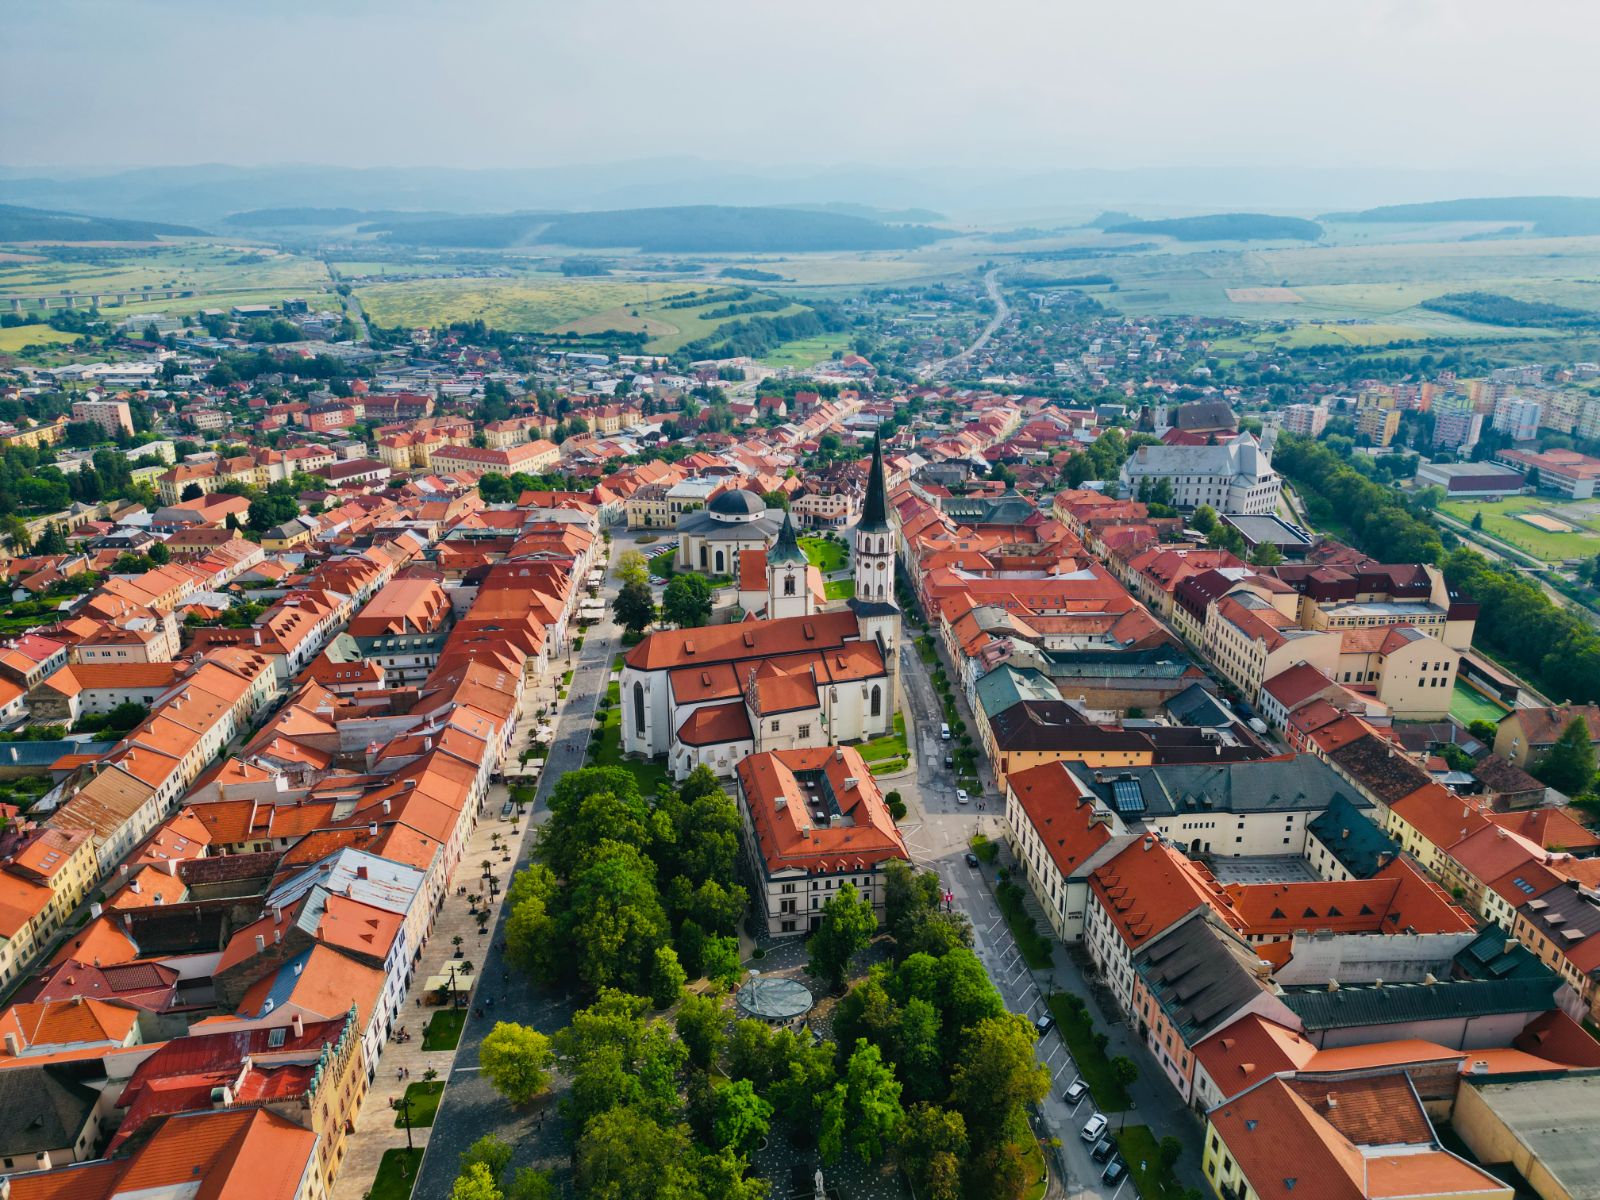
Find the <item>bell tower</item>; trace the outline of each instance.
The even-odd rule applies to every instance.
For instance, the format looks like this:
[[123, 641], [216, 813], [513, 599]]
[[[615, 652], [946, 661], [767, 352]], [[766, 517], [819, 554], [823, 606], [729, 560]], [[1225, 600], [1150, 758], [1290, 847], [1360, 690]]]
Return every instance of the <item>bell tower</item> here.
[[888, 708], [888, 721], [898, 704], [898, 645], [902, 616], [895, 598], [895, 536], [888, 517], [881, 440], [875, 438], [861, 517], [855, 532], [854, 553], [855, 595], [850, 605], [857, 617], [862, 640], [873, 640], [879, 644], [890, 683], [889, 694], [895, 701]]
[[809, 585], [809, 563], [803, 550], [799, 547], [791, 516], [786, 510], [778, 537], [767, 555], [768, 617], [773, 619], [795, 616], [809, 616], [815, 612], [815, 600]]

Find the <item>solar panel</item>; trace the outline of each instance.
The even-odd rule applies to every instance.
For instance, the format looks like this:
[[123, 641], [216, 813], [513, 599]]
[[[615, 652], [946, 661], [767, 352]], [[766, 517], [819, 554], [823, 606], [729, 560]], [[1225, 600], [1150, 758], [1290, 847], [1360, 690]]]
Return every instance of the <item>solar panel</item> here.
[[1145, 811], [1146, 805], [1139, 782], [1135, 780], [1118, 780], [1113, 783], [1113, 802], [1121, 816], [1136, 815]]

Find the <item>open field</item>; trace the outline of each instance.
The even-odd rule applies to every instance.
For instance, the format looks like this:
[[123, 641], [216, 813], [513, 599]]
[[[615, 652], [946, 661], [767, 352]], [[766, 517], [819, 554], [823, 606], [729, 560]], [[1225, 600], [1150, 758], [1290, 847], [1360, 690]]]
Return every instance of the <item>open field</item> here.
[[294, 289], [313, 291], [329, 282], [326, 270], [319, 260], [258, 247], [228, 244], [190, 243], [135, 250], [106, 248], [96, 262], [48, 261], [0, 266], [0, 295], [26, 295], [134, 291], [144, 287], [227, 291], [260, 287], [285, 289], [284, 294], [294, 294]]
[[1469, 524], [1475, 515], [1482, 515], [1484, 532], [1537, 558], [1550, 563], [1600, 554], [1600, 501], [1566, 502], [1534, 496], [1517, 496], [1498, 501], [1451, 501], [1440, 505], [1441, 512]]
[[56, 330], [45, 324], [7, 328], [0, 328], [0, 353], [14, 353], [30, 345], [51, 345], [75, 342], [80, 335]]
[[[731, 302], [725, 298], [714, 298], [701, 305], [679, 308], [668, 307], [669, 301], [624, 304], [572, 321], [551, 327], [549, 333], [587, 333], [617, 330], [645, 332], [652, 337], [645, 350], [656, 353], [671, 353], [688, 343], [710, 335], [723, 325], [743, 317], [709, 319], [705, 314], [727, 306]], [[780, 310], [747, 315], [754, 317], [771, 317], [791, 315], [804, 311], [804, 305], [792, 304]], [[674, 289], [674, 294], [688, 289]]]
[[852, 343], [848, 333], [833, 333], [787, 343], [764, 356], [761, 361], [772, 367], [781, 368], [785, 367], [806, 368], [829, 360], [835, 351], [847, 351]]
[[478, 319], [503, 330], [541, 332], [612, 309], [648, 302], [652, 295], [662, 295], [662, 286], [594, 279], [577, 280], [554, 277], [536, 280], [500, 280], [496, 279], [416, 281], [360, 287], [356, 293], [369, 317], [379, 324], [428, 327]]

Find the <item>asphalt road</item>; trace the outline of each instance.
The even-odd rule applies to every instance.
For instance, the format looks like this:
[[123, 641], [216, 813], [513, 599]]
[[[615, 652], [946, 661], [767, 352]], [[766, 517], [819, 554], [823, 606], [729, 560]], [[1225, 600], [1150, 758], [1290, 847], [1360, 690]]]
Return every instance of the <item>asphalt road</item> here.
[[953, 364], [966, 360], [986, 346], [1010, 315], [1010, 310], [998, 284], [999, 267], [986, 272], [984, 280], [986, 290], [995, 307], [995, 314], [972, 344], [953, 356], [933, 362], [920, 372], [924, 378], [939, 374]]

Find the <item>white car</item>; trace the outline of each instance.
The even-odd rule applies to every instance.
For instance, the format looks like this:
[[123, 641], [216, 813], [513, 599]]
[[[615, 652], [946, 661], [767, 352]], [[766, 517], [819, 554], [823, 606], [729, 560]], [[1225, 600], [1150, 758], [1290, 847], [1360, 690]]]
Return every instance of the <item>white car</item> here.
[[1109, 1124], [1108, 1118], [1104, 1114], [1096, 1112], [1088, 1120], [1080, 1132], [1081, 1139], [1085, 1144], [1093, 1145], [1107, 1129]]
[[967, 792], [963, 789], [958, 788], [956, 791], [956, 797], [958, 804], [963, 805], [968, 804], [970, 798]]

